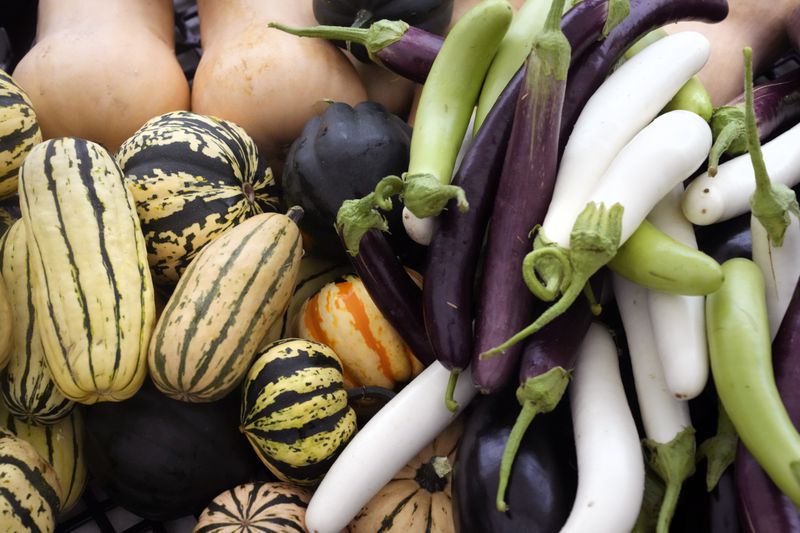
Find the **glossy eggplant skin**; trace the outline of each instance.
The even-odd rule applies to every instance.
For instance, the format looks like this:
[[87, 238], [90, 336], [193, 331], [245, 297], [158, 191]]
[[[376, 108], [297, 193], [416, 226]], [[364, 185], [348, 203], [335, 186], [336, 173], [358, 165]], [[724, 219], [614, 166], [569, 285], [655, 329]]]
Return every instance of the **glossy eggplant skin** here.
[[218, 494], [241, 483], [256, 480], [275, 480], [266, 471], [238, 429], [240, 395], [238, 389], [219, 401], [210, 403], [187, 403], [167, 398], [148, 379], [138, 393], [124, 402], [108, 402], [85, 406], [83, 410], [86, 434], [86, 455], [90, 473], [117, 504], [143, 518], [162, 521], [200, 512]]
[[[443, 34], [451, 20], [454, 0], [313, 0], [313, 9], [315, 17], [320, 24], [329, 25], [366, 28], [379, 19], [401, 20], [417, 28], [439, 35]], [[371, 62], [363, 45], [354, 45], [349, 48], [354, 56], [366, 63]], [[337, 42], [339, 46], [345, 47], [347, 43]]]
[[568, 406], [566, 401], [553, 412], [537, 416], [523, 440], [516, 457], [507, 492], [508, 512], [502, 514], [495, 507], [500, 461], [506, 441], [515, 420], [518, 403], [511, 388], [488, 396], [477, 396], [465, 414], [466, 420], [453, 475], [453, 500], [456, 531], [463, 533], [556, 533], [564, 524], [573, 504], [577, 482]]

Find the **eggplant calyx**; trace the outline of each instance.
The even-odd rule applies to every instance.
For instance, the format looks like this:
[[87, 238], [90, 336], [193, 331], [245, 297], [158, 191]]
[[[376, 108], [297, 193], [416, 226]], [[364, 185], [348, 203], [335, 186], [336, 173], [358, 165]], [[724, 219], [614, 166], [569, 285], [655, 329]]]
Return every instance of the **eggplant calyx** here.
[[606, 21], [602, 30], [601, 38], [607, 37], [610, 32], [630, 14], [630, 0], [609, 0], [608, 5], [608, 11]]
[[697, 460], [705, 458], [707, 462], [706, 470], [706, 479], [707, 491], [711, 492], [716, 486], [725, 470], [734, 462], [738, 441], [738, 435], [734, 426], [723, 406], [720, 402], [716, 434], [702, 442], [698, 447]]
[[413, 174], [405, 173], [403, 176], [404, 186], [402, 194], [402, 198], [405, 205], [414, 215], [420, 218], [430, 217], [439, 215], [451, 199], [455, 198], [460, 212], [465, 212], [470, 208], [464, 192], [462, 188], [451, 184], [442, 184], [437, 177], [429, 173], [417, 173]]
[[381, 63], [377, 55], [380, 51], [401, 39], [408, 30], [409, 26], [406, 22], [399, 20], [380, 20], [371, 24], [368, 28], [322, 25], [306, 28], [297, 28], [274, 22], [270, 22], [267, 26], [300, 37], [310, 37], [341, 41], [345, 41], [349, 49], [351, 43], [359, 44], [365, 47], [371, 60], [376, 63]]
[[504, 498], [516, 454], [520, 446], [527, 429], [537, 414], [550, 412], [560, 403], [570, 379], [570, 373], [562, 367], [558, 366], [553, 368], [542, 374], [528, 379], [517, 388], [516, 396], [522, 408], [508, 437], [501, 460], [498, 487], [496, 498], [496, 506], [499, 512], [506, 512], [508, 508]]
[[711, 120], [711, 125], [714, 141], [708, 157], [708, 173], [711, 177], [716, 176], [721, 156], [725, 153], [732, 155], [738, 155], [747, 152], [747, 142], [744, 109], [739, 105], [721, 107], [714, 110]]
[[[566, 311], [583, 291], [590, 278], [616, 255], [621, 240], [623, 208], [618, 202], [607, 208], [604, 203], [597, 204], [591, 201], [577, 218], [570, 236], [570, 247], [568, 254], [571, 271], [568, 277], [560, 273], [558, 283], [563, 289], [561, 298], [548, 308], [531, 324], [498, 346], [480, 354], [480, 359], [487, 359], [498, 355], [541, 329]], [[544, 287], [553, 287], [556, 283], [552, 280], [545, 280]], [[536, 249], [530, 254], [537, 254]]]
[[370, 230], [375, 229], [382, 231], [388, 231], [388, 224], [385, 218], [378, 210], [389, 211], [392, 207], [391, 196], [398, 194], [403, 186], [402, 180], [396, 176], [389, 176], [382, 179], [376, 187], [375, 191], [359, 199], [347, 200], [343, 202], [337, 213], [335, 224], [335, 228], [340, 235], [350, 256], [357, 256], [361, 238]]
[[643, 442], [647, 455], [648, 466], [665, 482], [665, 491], [659, 512], [656, 529], [656, 533], [668, 533], [671, 520], [673, 516], [683, 482], [695, 472], [695, 431], [693, 427], [687, 426], [668, 443], [660, 443], [647, 438]]

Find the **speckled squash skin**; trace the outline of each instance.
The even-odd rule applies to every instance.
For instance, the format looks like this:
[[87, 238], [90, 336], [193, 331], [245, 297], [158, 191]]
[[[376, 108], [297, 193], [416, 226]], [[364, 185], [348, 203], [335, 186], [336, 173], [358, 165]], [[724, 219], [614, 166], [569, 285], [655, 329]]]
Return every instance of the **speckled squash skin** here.
[[244, 382], [241, 413], [241, 430], [265, 465], [281, 480], [303, 485], [312, 485], [319, 481], [357, 429], [355, 411], [349, 406], [341, 372], [341, 365], [337, 356], [329, 347], [316, 342], [299, 339], [284, 339], [271, 344], [257, 357], [250, 369]]
[[28, 96], [8, 74], [0, 70], [0, 199], [8, 198], [16, 194], [18, 183], [18, 171], [24, 159], [34, 145], [42, 141], [42, 135], [31, 102]]
[[362, 281], [357, 276], [345, 276], [344, 281], [329, 283], [306, 302], [297, 317], [294, 325], [296, 336], [323, 343], [333, 349], [342, 362], [346, 387], [375, 386], [394, 388], [400, 383], [409, 381], [424, 368], [414, 356], [397, 332], [382, 315], [370, 297]]

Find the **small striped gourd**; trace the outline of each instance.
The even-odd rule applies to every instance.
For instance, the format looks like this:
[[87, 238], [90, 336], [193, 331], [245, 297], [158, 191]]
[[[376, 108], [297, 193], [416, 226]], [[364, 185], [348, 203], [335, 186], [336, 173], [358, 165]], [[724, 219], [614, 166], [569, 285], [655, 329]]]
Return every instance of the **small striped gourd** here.
[[305, 531], [305, 511], [311, 495], [307, 490], [289, 483], [277, 482], [254, 482], [240, 485], [221, 494], [212, 501], [201, 514], [192, 533], [295, 533]]
[[280, 480], [305, 485], [313, 485], [322, 478], [356, 430], [356, 414], [348, 404], [338, 357], [330, 348], [317, 342], [298, 339], [284, 339], [271, 344], [257, 357], [250, 369], [244, 382], [241, 415], [241, 429], [263, 462]]
[[455, 528], [451, 496], [452, 484], [452, 468], [454, 464], [458, 442], [462, 432], [462, 422], [458, 418], [393, 477], [362, 509], [348, 526], [348, 533], [373, 533], [377, 531], [384, 533], [455, 533]]
[[76, 504], [83, 493], [87, 480], [87, 467], [84, 452], [84, 425], [81, 410], [75, 410], [67, 416], [54, 424], [43, 426], [31, 425], [21, 421], [8, 412], [7, 406], [0, 402], [0, 424], [21, 439], [32, 445], [43, 459], [53, 467], [59, 482], [59, 493], [60, 509], [62, 515]]
[[8, 290], [14, 319], [12, 328], [13, 345], [6, 370], [0, 377], [0, 389], [5, 405], [11, 413], [22, 421], [31, 424], [53, 424], [69, 414], [74, 405], [56, 386], [46, 365], [44, 350], [33, 309], [31, 258], [27, 245], [24, 223], [19, 219], [0, 240], [0, 274]]
[[243, 129], [229, 121], [184, 111], [175, 111], [153, 118], [122, 145], [116, 156], [133, 193], [147, 244], [149, 261], [157, 283], [174, 283], [201, 249], [224, 232], [253, 215], [277, 210], [278, 202], [273, 174], [263, 158], [259, 157], [256, 145]]
[[60, 138], [39, 143], [29, 154], [20, 170], [20, 201], [33, 274], [33, 302], [48, 368], [55, 383], [68, 399], [87, 404], [102, 401], [120, 401], [130, 397], [142, 386], [146, 373], [146, 351], [154, 320], [154, 292], [143, 239], [132, 196], [125, 185], [120, 169], [109, 153], [96, 143], [74, 138]]
[[160, 391], [177, 400], [196, 402], [208, 402], [220, 399], [240, 383], [271, 324], [281, 316], [288, 302], [295, 284], [302, 254], [302, 241], [299, 229], [293, 219], [298, 211], [290, 210], [289, 216], [276, 213], [265, 213], [254, 216], [225, 233], [201, 251], [181, 278], [160, 317], [151, 340], [148, 361], [151, 378]]
[[392, 389], [402, 382], [407, 382], [422, 371], [423, 365], [416, 359], [400, 336], [381, 313], [369, 295], [361, 279], [355, 276], [345, 276], [343, 281], [328, 283], [305, 303], [298, 315], [292, 334], [302, 338], [318, 341], [332, 348], [341, 360], [346, 387], [375, 386]]
[[0, 70], [0, 198], [6, 198], [12, 196], [17, 192], [18, 182], [18, 170], [26, 156], [33, 147], [42, 141], [41, 131], [29, 98], [17, 83], [4, 71]]
[[45, 461], [31, 444], [16, 436], [8, 429], [0, 428], [0, 531], [8, 532], [39, 531], [52, 533], [55, 529], [55, 523], [59, 513], [59, 482], [55, 471], [51, 465]]

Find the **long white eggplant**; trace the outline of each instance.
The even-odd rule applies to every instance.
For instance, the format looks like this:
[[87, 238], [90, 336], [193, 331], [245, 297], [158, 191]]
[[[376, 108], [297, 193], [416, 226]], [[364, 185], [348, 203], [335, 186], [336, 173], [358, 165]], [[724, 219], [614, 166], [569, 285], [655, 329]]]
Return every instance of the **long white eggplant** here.
[[[710, 45], [704, 36], [695, 32], [681, 32], [660, 39], [634, 56], [609, 76], [588, 101], [580, 115], [566, 144], [560, 165], [551, 202], [542, 227], [565, 227], [568, 234], [577, 215], [588, 202], [588, 193], [606, 171], [621, 149], [644, 127], [652, 120], [686, 82], [703, 67], [709, 57]], [[643, 172], [651, 170], [649, 164], [639, 169]]]
[[451, 372], [438, 362], [434, 362], [406, 386], [361, 429], [344, 449], [325, 476], [310, 500], [305, 517], [307, 529], [313, 533], [336, 533], [341, 532], [371, 498], [392, 479], [395, 474], [445, 429], [472, 399], [476, 392], [468, 369], [464, 371], [456, 386], [454, 398], [460, 408], [455, 412], [450, 412], [442, 401], [442, 392], [447, 386]]
[[[755, 179], [753, 166], [749, 154], [745, 153], [719, 165], [717, 176], [711, 177], [706, 172], [694, 179], [686, 189], [682, 199], [682, 209], [688, 220], [697, 225], [708, 225], [730, 219], [750, 211], [750, 199], [755, 190]], [[800, 144], [800, 123], [762, 146], [763, 158], [772, 183], [781, 183], [791, 187], [800, 183], [800, 152], [797, 148]]]
[[635, 523], [643, 497], [645, 474], [643, 457], [636, 426], [627, 401], [620, 375], [617, 350], [610, 332], [603, 326], [595, 323], [591, 325], [580, 349], [570, 390], [570, 398], [576, 446], [578, 473], [578, 485], [574, 506], [560, 533], [617, 533], [630, 531]]
[[[659, 358], [661, 362], [667, 386], [675, 398], [688, 400], [699, 395], [705, 387], [708, 378], [709, 368], [705, 322], [705, 298], [701, 296], [691, 296], [649, 291], [648, 296], [648, 308], [651, 316], [656, 318], [652, 324]], [[697, 242], [692, 224], [684, 216], [680, 207], [680, 200], [684, 190], [683, 184], [679, 184], [648, 214], [648, 220], [663, 232], [684, 245], [697, 249]]]

